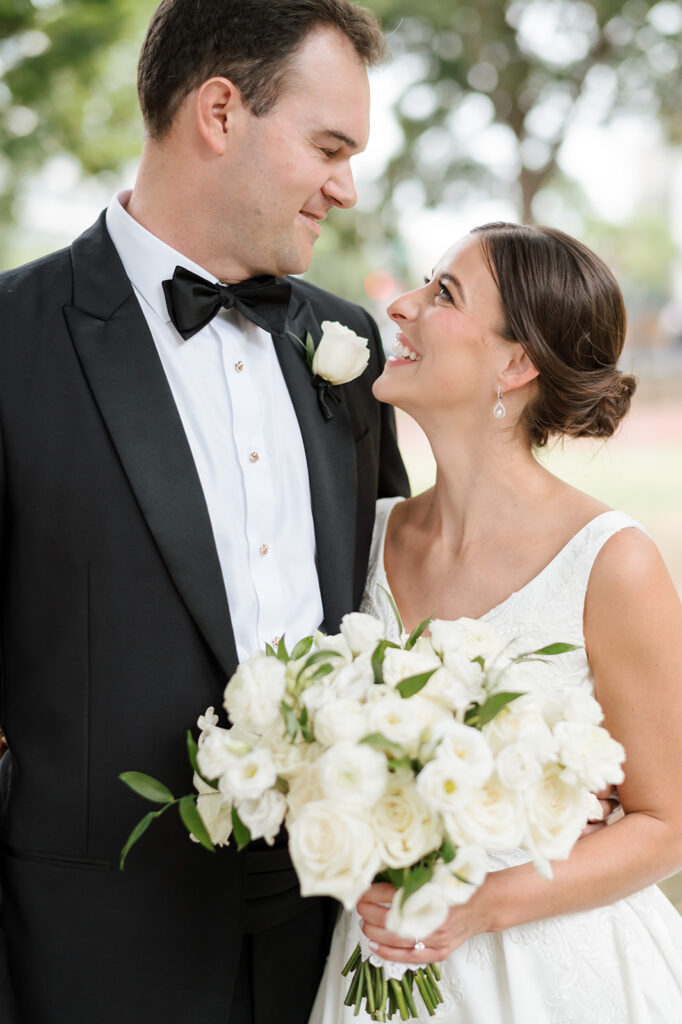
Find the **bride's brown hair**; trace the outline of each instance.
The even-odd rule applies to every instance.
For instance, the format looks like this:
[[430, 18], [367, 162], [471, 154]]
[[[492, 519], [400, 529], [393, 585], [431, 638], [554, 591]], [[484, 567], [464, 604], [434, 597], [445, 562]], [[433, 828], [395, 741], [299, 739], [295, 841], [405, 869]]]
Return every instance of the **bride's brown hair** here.
[[499, 291], [504, 319], [498, 330], [503, 338], [520, 343], [539, 374], [532, 386], [534, 392], [523, 413], [521, 422], [533, 447], [542, 447], [552, 435], [610, 438], [628, 410], [636, 385], [635, 377], [616, 368], [625, 341], [626, 317], [622, 294], [614, 276], [602, 260], [575, 239], [553, 228], [498, 222], [474, 228]]

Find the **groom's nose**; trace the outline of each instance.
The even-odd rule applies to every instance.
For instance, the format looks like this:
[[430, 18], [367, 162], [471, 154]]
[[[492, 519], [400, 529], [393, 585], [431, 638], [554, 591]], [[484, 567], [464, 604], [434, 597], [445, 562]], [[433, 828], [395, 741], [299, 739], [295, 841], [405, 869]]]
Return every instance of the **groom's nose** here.
[[357, 193], [349, 160], [334, 168], [333, 172], [322, 188], [322, 192], [336, 206], [343, 208], [350, 208], [357, 204]]

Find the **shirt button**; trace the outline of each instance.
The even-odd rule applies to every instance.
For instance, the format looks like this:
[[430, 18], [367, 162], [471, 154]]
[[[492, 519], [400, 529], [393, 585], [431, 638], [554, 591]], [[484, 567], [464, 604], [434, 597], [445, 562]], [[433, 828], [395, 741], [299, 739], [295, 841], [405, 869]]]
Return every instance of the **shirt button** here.
[[254, 451], [253, 450], [250, 454], [249, 458], [252, 463], [257, 463], [259, 460], [259, 456], [258, 452]]
[[240, 360], [236, 362], [235, 362], [234, 366], [236, 371], [238, 372], [242, 372], [244, 368], [244, 363]]
[[269, 551], [269, 546], [266, 544], [262, 544], [259, 550], [262, 557], [267, 555]]

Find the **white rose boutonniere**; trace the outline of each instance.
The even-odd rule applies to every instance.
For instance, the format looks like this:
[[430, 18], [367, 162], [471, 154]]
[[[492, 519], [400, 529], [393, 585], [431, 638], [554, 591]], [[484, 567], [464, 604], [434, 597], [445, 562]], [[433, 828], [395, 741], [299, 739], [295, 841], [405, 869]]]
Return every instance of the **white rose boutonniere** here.
[[367, 339], [359, 336], [352, 330], [339, 322], [323, 321], [321, 338], [316, 348], [309, 332], [304, 341], [292, 334], [290, 335], [303, 346], [308, 364], [312, 374], [312, 385], [317, 388], [319, 405], [325, 419], [330, 420], [333, 416], [329, 401], [340, 402], [340, 396], [333, 390], [336, 386], [348, 383], [361, 375], [368, 365], [370, 354]]

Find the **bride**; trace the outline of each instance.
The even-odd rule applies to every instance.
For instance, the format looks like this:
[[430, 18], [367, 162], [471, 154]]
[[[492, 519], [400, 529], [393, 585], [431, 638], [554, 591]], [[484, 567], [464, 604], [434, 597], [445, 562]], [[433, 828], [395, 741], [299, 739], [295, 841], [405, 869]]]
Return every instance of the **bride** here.
[[682, 867], [682, 759], [682, 607], [655, 545], [635, 521], [557, 479], [536, 461], [533, 452], [555, 436], [609, 437], [627, 411], [636, 381], [615, 367], [624, 341], [625, 317], [620, 290], [606, 266], [580, 243], [553, 229], [494, 223], [476, 229], [444, 255], [425, 286], [398, 298], [388, 309], [398, 331], [394, 353], [374, 387], [377, 398], [406, 410], [425, 430], [437, 462], [436, 485], [412, 499], [382, 499], [378, 504], [369, 576], [362, 608], [382, 618], [388, 632], [397, 630], [385, 591], [393, 595], [407, 631], [430, 614], [446, 620], [465, 616], [490, 621], [507, 641], [530, 640], [535, 647], [560, 640], [585, 646], [564, 658], [563, 679], [593, 689], [605, 712], [605, 726], [627, 749], [626, 778], [619, 791], [623, 816], [579, 841], [568, 860], [553, 863], [554, 879], [544, 880], [517, 850], [490, 858], [491, 873], [469, 902], [451, 910], [445, 924], [424, 941], [424, 950], [386, 930], [385, 917], [394, 889], [375, 883], [358, 904], [357, 915], [341, 914], [310, 1024], [336, 1024], [356, 1018], [343, 1006], [346, 984], [339, 971], [356, 945], [360, 925], [381, 958], [408, 963], [443, 962], [443, 1002], [436, 1016], [452, 1024], [668, 1024], [682, 1021], [682, 919], [653, 884]]

